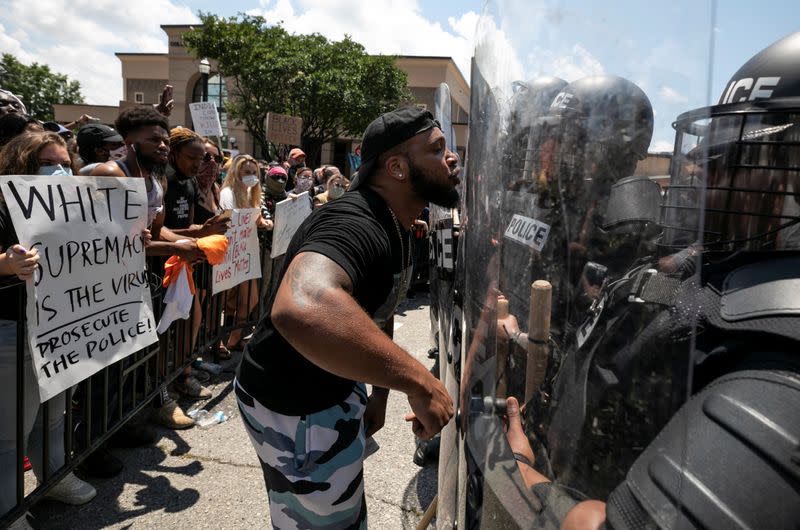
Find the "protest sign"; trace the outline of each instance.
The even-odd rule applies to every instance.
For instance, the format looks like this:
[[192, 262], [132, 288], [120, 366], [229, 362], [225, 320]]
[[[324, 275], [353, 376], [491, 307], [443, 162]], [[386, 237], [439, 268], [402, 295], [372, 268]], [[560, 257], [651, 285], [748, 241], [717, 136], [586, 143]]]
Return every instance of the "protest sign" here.
[[189, 104], [193, 124], [195, 132], [202, 136], [222, 136], [222, 131], [219, 116], [215, 102], [210, 101], [204, 102], [197, 102]]
[[303, 123], [302, 118], [279, 114], [270, 112], [267, 116], [266, 123], [266, 134], [267, 140], [275, 144], [294, 145], [300, 145]]
[[271, 257], [276, 257], [285, 253], [293, 236], [305, 218], [311, 214], [312, 207], [308, 192], [304, 192], [293, 199], [289, 198], [276, 204], [274, 219], [274, 225]]
[[145, 265], [145, 242], [143, 236], [147, 218], [147, 197], [144, 179], [127, 178], [63, 176], [0, 176], [0, 186], [21, 245], [29, 249], [36, 248], [40, 256], [39, 267], [32, 280], [27, 281], [27, 332], [42, 403], [110, 364], [158, 341]]
[[231, 215], [231, 226], [225, 235], [228, 239], [228, 247], [225, 259], [221, 264], [213, 266], [213, 275], [212, 294], [216, 294], [251, 279], [261, 278], [260, 249], [257, 231], [256, 223], [261, 211], [257, 208], [249, 208], [247, 209], [233, 209]]

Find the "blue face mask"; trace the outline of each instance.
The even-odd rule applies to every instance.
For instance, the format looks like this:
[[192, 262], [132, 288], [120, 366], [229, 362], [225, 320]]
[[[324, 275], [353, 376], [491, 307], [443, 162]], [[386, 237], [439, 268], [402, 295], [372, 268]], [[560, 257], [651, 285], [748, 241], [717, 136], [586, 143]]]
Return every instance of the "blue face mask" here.
[[71, 176], [73, 175], [71, 167], [65, 167], [59, 164], [55, 165], [40, 166], [38, 173], [40, 175], [44, 175], [57, 176], [62, 175]]

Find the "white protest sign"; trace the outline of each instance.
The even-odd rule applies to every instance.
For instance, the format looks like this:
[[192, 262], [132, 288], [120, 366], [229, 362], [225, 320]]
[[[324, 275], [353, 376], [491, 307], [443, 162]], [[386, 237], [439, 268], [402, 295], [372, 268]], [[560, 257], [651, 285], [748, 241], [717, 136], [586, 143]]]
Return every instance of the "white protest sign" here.
[[228, 239], [228, 246], [225, 259], [221, 264], [213, 266], [213, 275], [212, 294], [216, 294], [248, 280], [261, 278], [260, 249], [256, 224], [261, 211], [257, 208], [249, 208], [247, 209], [233, 209], [231, 216], [231, 226], [225, 235]]
[[191, 116], [195, 132], [202, 136], [222, 136], [222, 130], [216, 105], [214, 101], [208, 101], [204, 102], [197, 102], [189, 104]]
[[145, 268], [145, 243], [142, 235], [147, 219], [147, 197], [144, 180], [131, 178], [50, 176], [0, 176], [0, 186], [21, 245], [38, 250], [40, 257], [38, 272], [27, 284], [27, 325], [28, 339], [39, 386], [40, 398], [43, 402], [88, 377], [104, 367], [158, 341]]
[[281, 255], [285, 253], [293, 236], [301, 224], [311, 213], [312, 207], [308, 192], [304, 192], [293, 199], [289, 198], [276, 204], [274, 219], [274, 225], [271, 257], [273, 258]]

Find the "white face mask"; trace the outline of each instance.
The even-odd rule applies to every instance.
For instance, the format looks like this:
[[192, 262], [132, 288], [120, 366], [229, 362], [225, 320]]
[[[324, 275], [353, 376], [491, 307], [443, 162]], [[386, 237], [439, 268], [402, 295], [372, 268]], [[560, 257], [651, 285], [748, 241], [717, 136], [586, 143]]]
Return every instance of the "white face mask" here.
[[118, 148], [109, 151], [109, 160], [113, 161], [123, 159], [127, 154], [127, 149], [125, 145], [123, 145]]
[[242, 177], [242, 182], [247, 188], [251, 188], [259, 183], [259, 179], [257, 175], [247, 175]]
[[72, 169], [69, 167], [65, 167], [59, 164], [57, 165], [52, 165], [40, 166], [38, 172], [39, 175], [44, 175], [57, 176], [61, 175], [72, 176]]

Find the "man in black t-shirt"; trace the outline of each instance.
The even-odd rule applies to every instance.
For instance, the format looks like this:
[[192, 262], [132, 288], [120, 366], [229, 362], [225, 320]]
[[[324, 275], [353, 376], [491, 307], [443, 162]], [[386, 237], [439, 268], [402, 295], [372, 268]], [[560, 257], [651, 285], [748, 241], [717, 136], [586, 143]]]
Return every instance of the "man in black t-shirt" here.
[[[367, 528], [362, 476], [365, 439], [383, 426], [389, 387], [406, 393], [413, 412], [406, 417], [417, 436], [428, 439], [440, 431], [453, 415], [453, 404], [443, 385], [420, 363], [392, 341], [394, 311], [407, 290], [411, 274], [411, 241], [408, 227], [429, 201], [452, 208], [458, 200], [457, 156], [446, 148], [444, 136], [430, 113], [411, 106], [382, 115], [367, 127], [362, 145], [363, 163], [347, 194], [315, 210], [294, 234], [278, 281], [270, 293], [266, 311], [239, 367], [235, 388], [245, 424], [262, 465], [269, 494], [272, 523], [277, 528], [308, 527]], [[373, 385], [373, 393], [367, 397], [365, 383]]]

